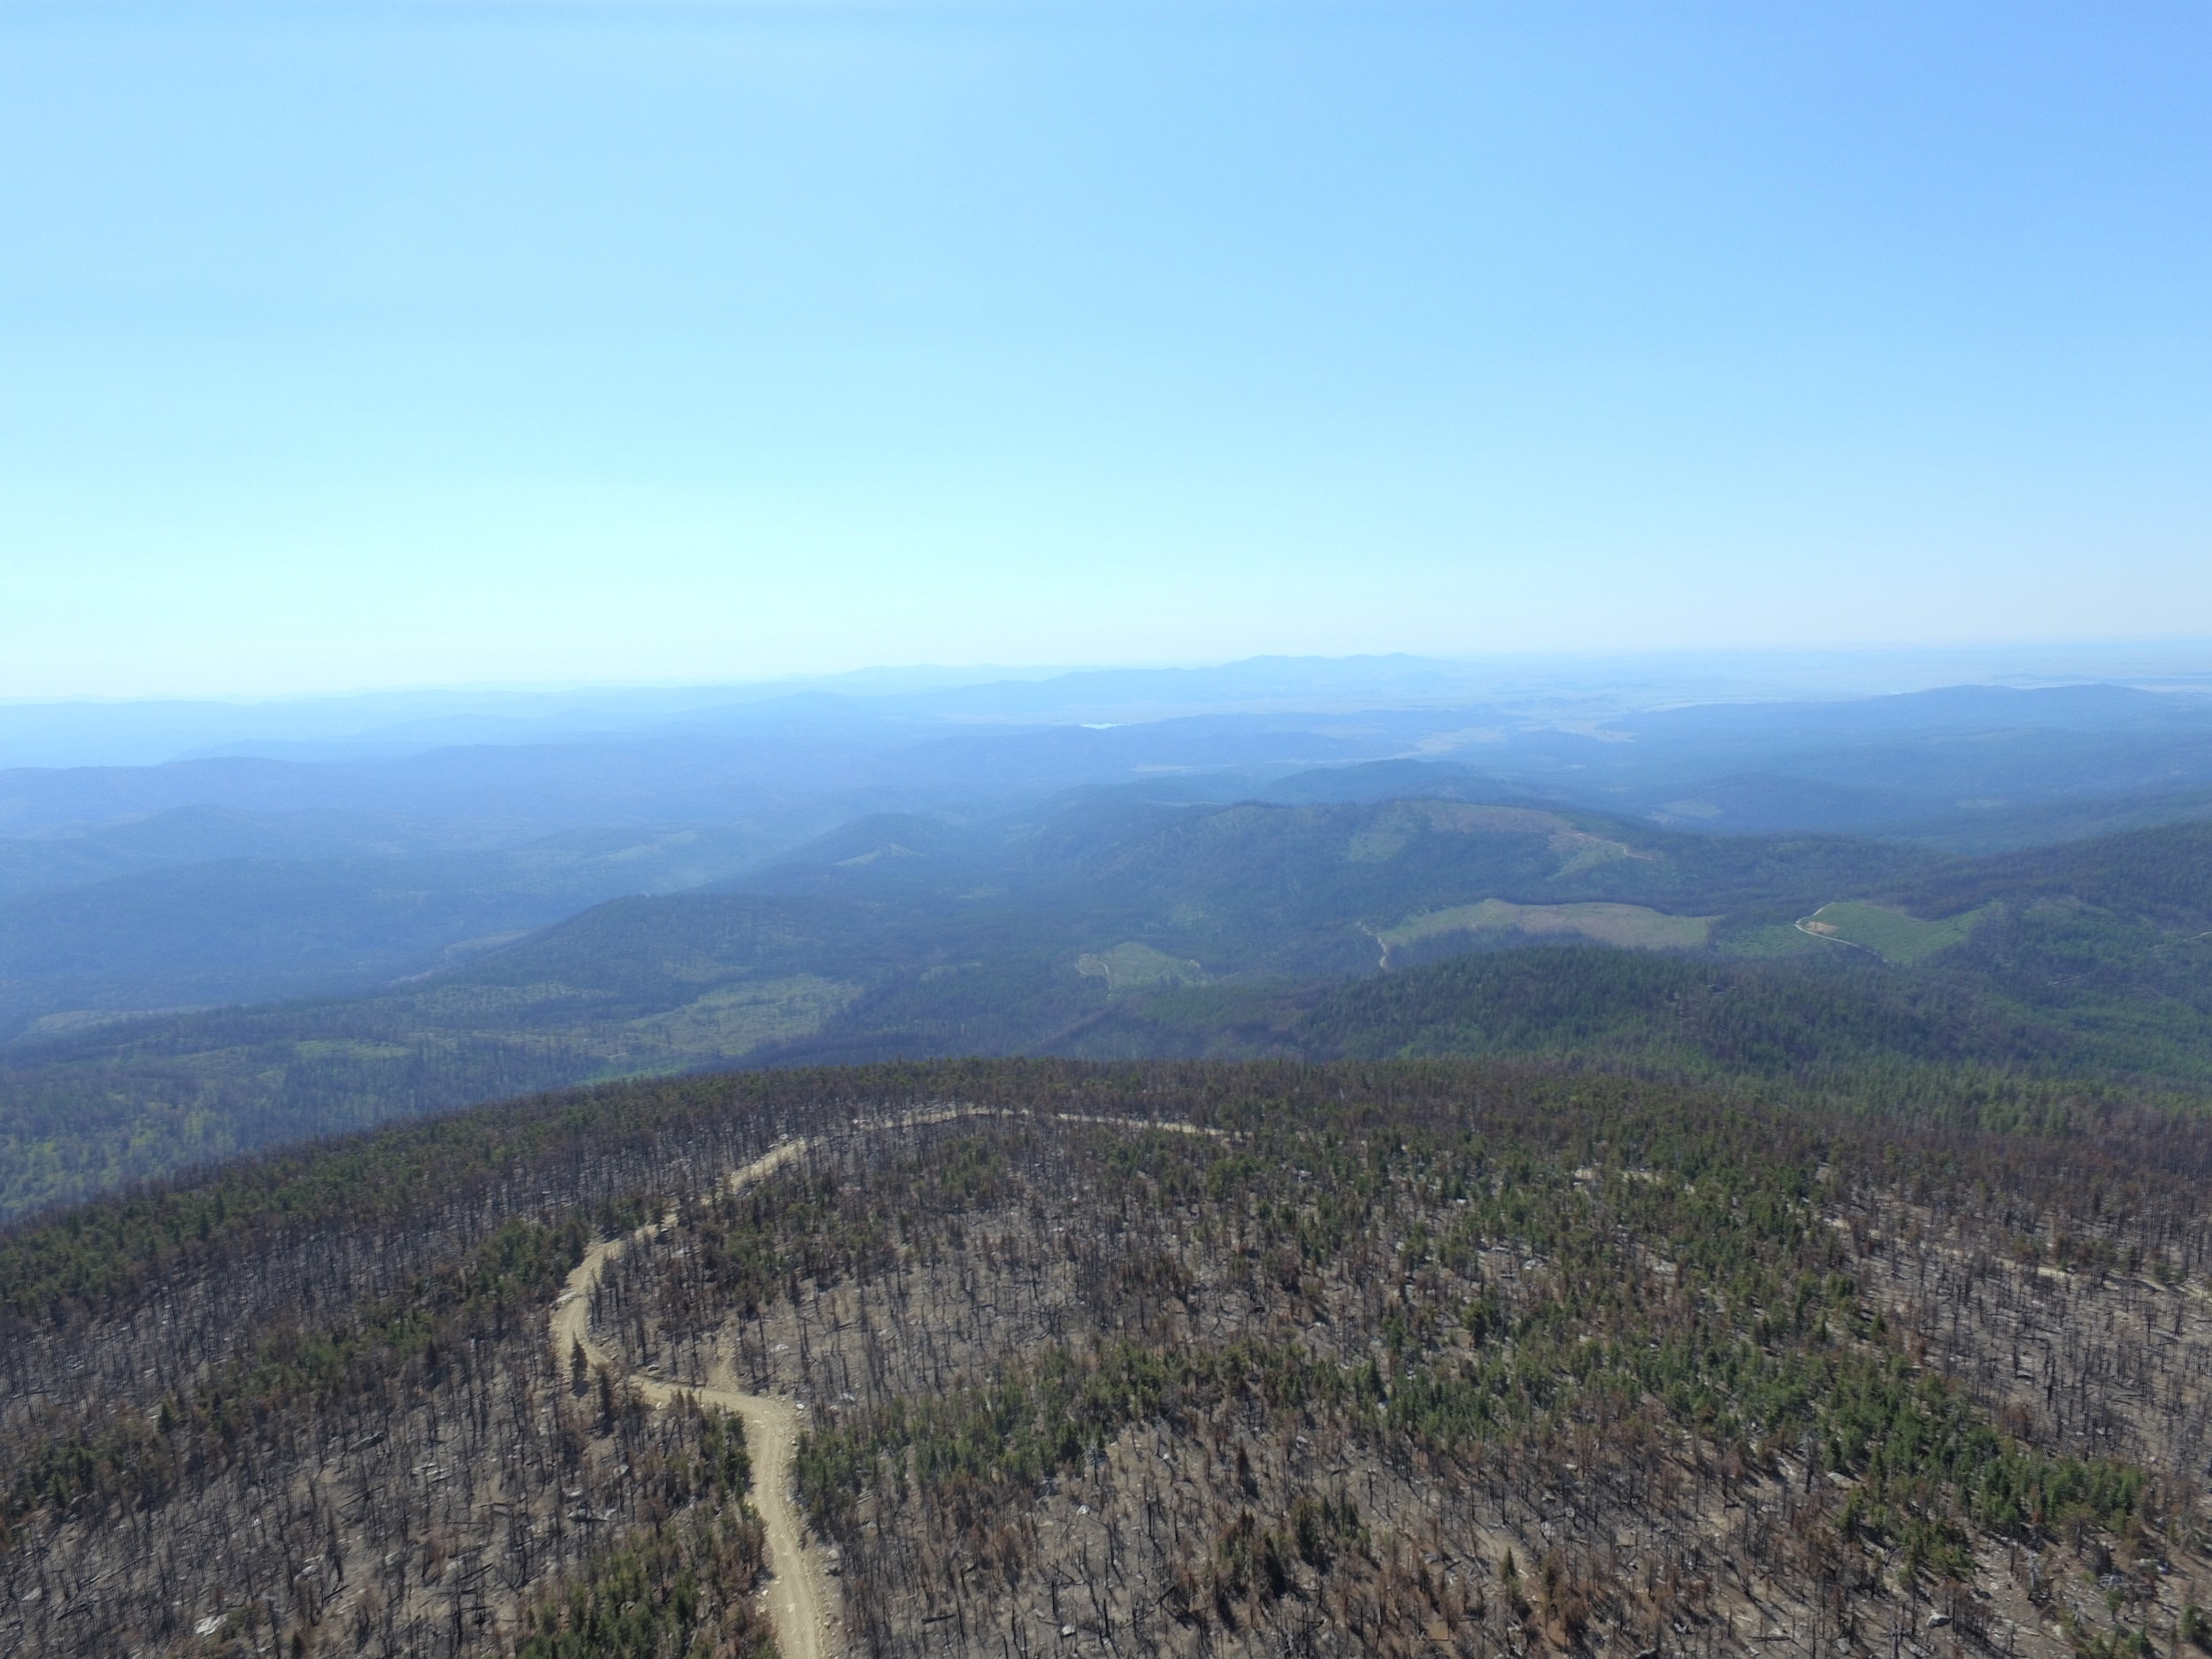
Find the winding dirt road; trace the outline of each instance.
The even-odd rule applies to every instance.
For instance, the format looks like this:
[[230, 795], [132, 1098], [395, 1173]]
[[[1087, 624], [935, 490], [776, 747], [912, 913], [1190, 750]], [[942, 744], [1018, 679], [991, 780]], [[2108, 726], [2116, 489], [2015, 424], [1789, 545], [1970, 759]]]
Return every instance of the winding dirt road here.
[[[810, 1548], [791, 1491], [791, 1464], [803, 1416], [792, 1401], [711, 1386], [672, 1384], [628, 1370], [618, 1356], [594, 1342], [589, 1329], [589, 1296], [604, 1263], [633, 1242], [647, 1242], [671, 1225], [665, 1217], [620, 1239], [596, 1243], [571, 1273], [551, 1315], [549, 1333], [557, 1364], [565, 1370], [574, 1346], [580, 1345], [589, 1363], [628, 1380], [649, 1403], [665, 1406], [682, 1395], [734, 1412], [745, 1425], [753, 1481], [752, 1501], [764, 1525], [771, 1578], [765, 1593], [781, 1659], [836, 1659], [841, 1650], [836, 1595], [819, 1548]], [[954, 1106], [854, 1125], [855, 1133], [935, 1124], [968, 1117], [1034, 1117], [1057, 1121], [1222, 1137], [1225, 1132], [1192, 1125], [1075, 1113], [1019, 1113], [999, 1109]], [[796, 1137], [731, 1174], [727, 1186], [740, 1189], [804, 1154], [809, 1141]]]
[[[595, 1244], [572, 1272], [552, 1316], [550, 1334], [557, 1363], [565, 1367], [575, 1344], [580, 1344], [590, 1363], [625, 1378], [652, 1404], [667, 1405], [683, 1394], [735, 1413], [744, 1422], [753, 1479], [752, 1501], [764, 1523], [771, 1577], [765, 1594], [781, 1659], [834, 1659], [841, 1646], [837, 1638], [834, 1594], [819, 1548], [810, 1549], [791, 1492], [791, 1463], [803, 1416], [790, 1400], [708, 1386], [673, 1385], [627, 1371], [618, 1358], [593, 1341], [589, 1330], [589, 1297], [603, 1263], [631, 1242], [647, 1240], [668, 1225], [664, 1218], [621, 1239]], [[735, 1188], [760, 1179], [804, 1151], [804, 1141], [789, 1141], [733, 1174], [729, 1184]]]

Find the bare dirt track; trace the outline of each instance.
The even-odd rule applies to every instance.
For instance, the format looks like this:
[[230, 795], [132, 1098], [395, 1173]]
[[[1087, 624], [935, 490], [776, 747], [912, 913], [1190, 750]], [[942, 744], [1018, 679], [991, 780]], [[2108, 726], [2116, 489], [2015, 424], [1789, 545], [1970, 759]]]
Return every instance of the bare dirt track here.
[[[556, 1360], [565, 1363], [575, 1346], [580, 1346], [589, 1363], [624, 1377], [652, 1404], [667, 1405], [682, 1394], [738, 1414], [745, 1425], [753, 1478], [753, 1501], [764, 1525], [772, 1578], [765, 1594], [782, 1659], [833, 1659], [842, 1649], [837, 1632], [836, 1597], [819, 1548], [808, 1548], [804, 1528], [791, 1496], [790, 1463], [801, 1426], [801, 1412], [792, 1401], [712, 1386], [674, 1386], [625, 1369], [618, 1359], [594, 1342], [589, 1333], [589, 1294], [605, 1262], [630, 1242], [649, 1238], [667, 1224], [651, 1224], [626, 1239], [595, 1244], [570, 1275], [550, 1322]], [[803, 1151], [804, 1141], [787, 1141], [732, 1176], [731, 1186], [741, 1187], [764, 1177]]]
[[[839, 1598], [820, 1548], [808, 1548], [806, 1530], [791, 1495], [791, 1463], [803, 1423], [803, 1409], [788, 1399], [710, 1385], [674, 1385], [632, 1370], [590, 1337], [590, 1294], [605, 1263], [630, 1244], [647, 1242], [670, 1225], [666, 1217], [620, 1239], [596, 1243], [568, 1277], [549, 1323], [556, 1363], [565, 1366], [573, 1349], [580, 1346], [588, 1363], [626, 1379], [649, 1402], [664, 1407], [683, 1395], [736, 1413], [745, 1424], [756, 1508], [764, 1525], [772, 1577], [766, 1596], [782, 1659], [838, 1659], [842, 1648]], [[788, 1141], [730, 1175], [728, 1187], [740, 1189], [803, 1155], [810, 1142], [803, 1138]], [[1157, 1122], [1084, 1114], [1040, 1114], [1055, 1121], [1112, 1125], [1134, 1129], [1218, 1135], [1221, 1132], [1176, 1121]], [[972, 1117], [1011, 1115], [977, 1108], [949, 1107], [893, 1120], [909, 1125]], [[892, 1125], [855, 1122], [856, 1134]]]

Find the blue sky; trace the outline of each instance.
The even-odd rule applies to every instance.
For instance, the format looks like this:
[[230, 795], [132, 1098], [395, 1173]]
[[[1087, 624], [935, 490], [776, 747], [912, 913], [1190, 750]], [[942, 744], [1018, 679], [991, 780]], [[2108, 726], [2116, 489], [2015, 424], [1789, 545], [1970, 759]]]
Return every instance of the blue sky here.
[[2212, 634], [2212, 11], [2184, 4], [1051, 4], [41, 6], [0, 4], [0, 695], [266, 693], [467, 681], [726, 680], [893, 662], [1211, 661], [1256, 652], [1500, 651]]

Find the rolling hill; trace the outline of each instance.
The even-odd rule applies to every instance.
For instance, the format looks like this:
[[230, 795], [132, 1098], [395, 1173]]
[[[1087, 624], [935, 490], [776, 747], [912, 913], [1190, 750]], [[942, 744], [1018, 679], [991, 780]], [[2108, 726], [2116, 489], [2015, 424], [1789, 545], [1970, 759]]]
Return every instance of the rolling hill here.
[[[622, 898], [467, 962], [368, 996], [173, 1015], [52, 1033], [0, 1052], [0, 1204], [12, 1210], [282, 1141], [536, 1088], [664, 1071], [961, 1054], [1268, 1056], [1544, 1055], [1741, 1079], [1811, 1099], [2001, 1095], [2024, 1113], [2085, 1086], [2192, 1092], [2211, 1086], [2212, 941], [2193, 936], [2210, 829], [2187, 825], [1975, 861], [1846, 837], [1701, 837], [1572, 810], [1430, 798], [1191, 805], [1127, 790], [1081, 792], [1048, 810], [963, 824], [900, 815], [849, 824], [735, 890]], [[1850, 915], [1895, 958], [1797, 926], [1820, 914]]]
[[[1773, 926], [1865, 885], [1841, 867], [1823, 886], [1747, 870], [1732, 890], [1714, 862], [1679, 844], [1633, 881], [1569, 879], [1527, 844], [1516, 887], [1427, 881], [1416, 854], [1346, 869], [1326, 810], [1414, 799], [1548, 813], [1624, 846], [1714, 839], [1731, 859], [1748, 837], [1871, 836], [1945, 853], [1980, 853], [2207, 816], [2212, 698], [2112, 686], [1974, 687], [1820, 703], [1640, 706], [1637, 696], [1529, 686], [1476, 697], [1468, 667], [1381, 659], [1341, 664], [1266, 661], [1217, 671], [1070, 674], [963, 686], [895, 675], [774, 695], [653, 692], [495, 698], [472, 716], [437, 696], [272, 710], [73, 706], [7, 711], [14, 739], [88, 741], [220, 727], [326, 733], [337, 748], [249, 742], [151, 765], [19, 767], [0, 773], [0, 1040], [111, 1015], [375, 991], [620, 895], [731, 880], [766, 892], [760, 868], [841, 827], [886, 829], [879, 868], [844, 870], [852, 889], [892, 902], [1057, 885], [1138, 930], [1100, 949], [1143, 942], [1182, 882], [1187, 918], [1240, 879], [1247, 894], [1163, 949], [1178, 960], [1234, 959], [1231, 972], [1356, 972], [1362, 950], [1400, 964], [1521, 933], [1683, 942], [1701, 926], [1724, 945], [1763, 895]], [[1408, 834], [1450, 868], [1482, 860], [1433, 813]], [[1132, 798], [1160, 809], [1156, 847], [1136, 833]], [[1673, 920], [1558, 906], [1640, 904]], [[1494, 899], [1541, 913], [1465, 910]], [[1240, 820], [1174, 810], [1245, 808]], [[1282, 889], [1271, 915], [1258, 898], [1271, 879]], [[1313, 809], [1302, 821], [1256, 807]], [[1087, 818], [1068, 791], [1097, 795]]]

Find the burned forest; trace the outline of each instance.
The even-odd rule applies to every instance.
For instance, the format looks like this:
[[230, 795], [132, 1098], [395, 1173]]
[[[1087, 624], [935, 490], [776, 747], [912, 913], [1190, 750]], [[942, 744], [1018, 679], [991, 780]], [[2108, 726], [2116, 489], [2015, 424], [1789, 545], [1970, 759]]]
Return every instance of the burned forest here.
[[[1765, 1107], [1692, 1085], [1530, 1064], [1297, 1065], [993, 1061], [692, 1078], [536, 1098], [280, 1154], [20, 1223], [0, 1239], [0, 1646], [21, 1654], [569, 1655], [1505, 1655], [2134, 1659], [2212, 1651], [2207, 1408], [2212, 1405], [2212, 1133], [2196, 1119], [2098, 1105], [2011, 1133]], [[771, 1591], [797, 1571], [821, 1575], [823, 1628], [795, 1633]], [[801, 1426], [770, 1463], [746, 1408], [766, 1400]], [[806, 1530], [803, 1561], [769, 1541], [786, 1514]]]

